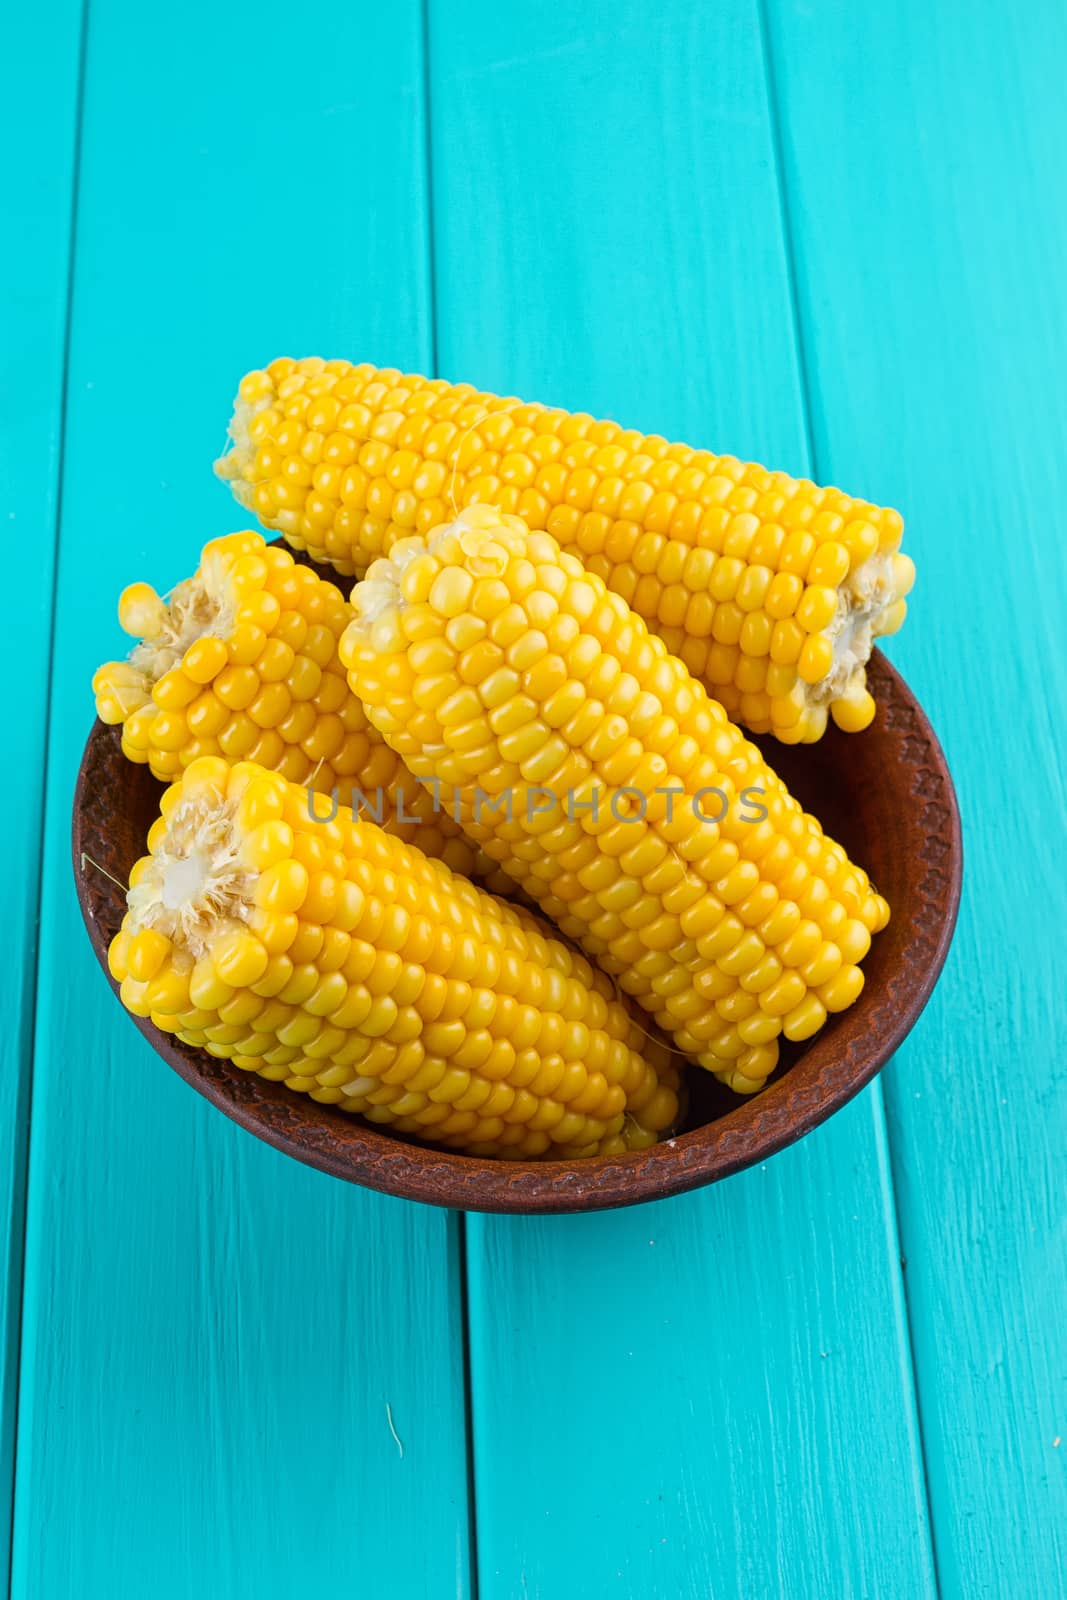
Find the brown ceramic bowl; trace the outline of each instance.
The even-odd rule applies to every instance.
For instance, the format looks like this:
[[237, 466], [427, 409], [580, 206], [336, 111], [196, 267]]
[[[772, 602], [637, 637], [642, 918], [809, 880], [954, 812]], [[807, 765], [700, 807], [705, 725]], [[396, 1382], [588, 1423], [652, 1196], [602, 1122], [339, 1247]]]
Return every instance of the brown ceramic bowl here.
[[[786, 1047], [782, 1064], [765, 1091], [741, 1100], [693, 1068], [688, 1122], [680, 1135], [643, 1153], [601, 1160], [516, 1163], [473, 1158], [422, 1147], [183, 1044], [145, 1020], [133, 1019], [155, 1049], [186, 1081], [235, 1121], [281, 1151], [338, 1177], [406, 1198], [456, 1208], [499, 1213], [560, 1213], [616, 1207], [690, 1191], [762, 1161], [822, 1123], [869, 1082], [903, 1040], [921, 1013], [943, 966], [955, 923], [961, 885], [962, 847], [956, 800], [941, 749], [925, 716], [899, 675], [877, 651], [868, 674], [880, 709], [872, 728], [860, 735], [842, 735], [832, 727], [816, 746], [789, 748], [767, 741], [768, 755], [791, 789], [869, 872], [892, 906], [892, 919], [865, 959], [866, 984], [860, 1000], [804, 1045]], [[96, 723], [86, 745], [75, 793], [72, 842], [76, 888], [90, 938], [106, 974], [106, 950], [124, 912], [124, 893], [105, 873], [125, 883], [156, 814], [161, 787], [144, 768], [124, 761], [116, 731]], [[104, 872], [82, 864], [87, 856]]]

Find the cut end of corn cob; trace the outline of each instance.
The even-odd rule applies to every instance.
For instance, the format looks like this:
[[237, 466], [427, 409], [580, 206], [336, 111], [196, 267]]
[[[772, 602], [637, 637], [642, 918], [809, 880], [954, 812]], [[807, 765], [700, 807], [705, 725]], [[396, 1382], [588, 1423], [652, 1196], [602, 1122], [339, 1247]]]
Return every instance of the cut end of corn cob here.
[[[866, 686], [866, 668], [876, 639], [896, 632], [905, 620], [907, 596], [914, 582], [914, 565], [907, 555], [877, 551], [850, 568], [833, 593], [827, 585], [823, 609], [833, 605], [831, 619], [822, 630], [807, 633], [798, 658], [796, 686], [802, 701], [802, 713], [795, 727], [798, 741], [811, 742], [825, 731], [827, 711], [843, 732], [859, 732], [872, 722], [877, 707]], [[793, 742], [785, 728], [775, 730], [785, 742]], [[816, 622], [822, 614], [815, 609]]]
[[133, 762], [147, 763], [156, 777], [170, 782], [190, 763], [204, 756], [251, 760], [313, 790], [365, 808], [376, 821], [503, 894], [515, 890], [503, 874], [464, 838], [456, 822], [441, 810], [369, 722], [347, 680], [337, 644], [353, 613], [339, 589], [252, 530], [217, 538], [203, 548], [199, 568], [164, 600], [146, 583], [133, 583], [121, 595], [118, 608], [121, 626], [138, 640], [126, 661], [102, 664], [92, 680], [98, 714], [105, 723], [122, 726], [122, 751]]
[[[778, 1039], [805, 1040], [862, 992], [862, 959], [890, 912], [865, 875], [792, 798], [758, 751], [626, 604], [545, 533], [531, 533], [520, 519], [479, 504], [424, 538], [397, 541], [353, 592], [354, 621], [341, 639], [341, 658], [373, 721], [415, 773], [437, 782], [472, 837], [673, 1036], [678, 1047], [741, 1094], [759, 1090], [778, 1062]], [[717, 818], [701, 802], [716, 795]]]
[[351, 614], [338, 587], [297, 566], [287, 550], [268, 546], [260, 533], [246, 530], [206, 543], [196, 573], [176, 585], [165, 602], [145, 583], [131, 584], [118, 599], [120, 625], [138, 640], [126, 661], [104, 663], [92, 679], [98, 714], [104, 722], [121, 725], [124, 753], [166, 782], [201, 755], [219, 755], [230, 761], [252, 759], [296, 781], [315, 780], [324, 791], [346, 776], [351, 781], [368, 755], [367, 721], [344, 679], [337, 656], [337, 641]]
[[343, 808], [328, 823], [309, 817], [302, 789], [252, 764], [201, 758], [165, 793], [146, 855], [131, 872], [127, 914], [108, 954], [126, 1008], [218, 1057], [412, 1136], [471, 1153], [507, 1157], [615, 1155], [648, 1146], [675, 1124], [679, 1113], [679, 1075], [663, 1044], [647, 1035], [604, 977], [522, 911], [478, 889], [444, 865]]
[[903, 525], [897, 512], [754, 464], [623, 429], [619, 425], [373, 366], [311, 358], [278, 360], [242, 380], [230, 429], [234, 448], [215, 465], [242, 504], [291, 543], [346, 575], [362, 574], [400, 538], [421, 534], [472, 503], [490, 504], [551, 535], [634, 608], [739, 722], [790, 743], [815, 741], [832, 718], [846, 732], [867, 727], [875, 712], [864, 671], [875, 640], [901, 627], [915, 568], [899, 551]]
[[257, 418], [269, 421], [276, 407], [278, 395], [269, 372], [254, 371], [246, 375], [240, 385], [228, 431], [232, 446], [214, 464], [214, 471], [218, 477], [229, 484], [238, 503], [250, 510], [254, 510], [255, 462], [257, 435], [262, 433], [262, 426], [257, 426]]

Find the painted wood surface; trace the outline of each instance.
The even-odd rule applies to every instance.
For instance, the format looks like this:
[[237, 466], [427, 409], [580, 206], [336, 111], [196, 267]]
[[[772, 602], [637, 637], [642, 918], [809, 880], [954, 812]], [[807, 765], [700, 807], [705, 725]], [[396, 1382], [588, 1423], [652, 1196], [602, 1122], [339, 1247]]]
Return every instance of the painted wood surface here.
[[141, 1042], [103, 983], [80, 925], [69, 874], [68, 817], [78, 752], [93, 713], [88, 681], [97, 662], [122, 648], [114, 605], [123, 584], [141, 575], [164, 590], [194, 567], [203, 541], [246, 520], [212, 473], [238, 375], [280, 350], [358, 345], [415, 366], [429, 360], [421, 34], [416, 7], [361, 8], [346, 21], [328, 4], [304, 7], [298, 33], [253, 24], [248, 11], [193, 5], [160, 51], [162, 19], [124, 0], [98, 0], [90, 16], [82, 134], [42, 899], [12, 1593], [37, 1600], [78, 1597], [429, 1596], [467, 1594], [468, 1543], [460, 1298], [453, 1219], [335, 1183], [271, 1152], [207, 1108]]
[[50, 14], [24, 8], [9, 18], [7, 48], [0, 51], [0, 145], [7, 154], [28, 145], [37, 151], [37, 163], [5, 159], [0, 170], [0, 207], [6, 244], [0, 252], [0, 524], [7, 553], [9, 593], [18, 597], [0, 634], [0, 681], [11, 687], [8, 755], [11, 779], [0, 788], [0, 833], [6, 859], [1, 897], [10, 959], [0, 963], [0, 1255], [0, 1573], [9, 1566], [10, 1516], [18, 1380], [26, 1162], [38, 945], [38, 910], [57, 519], [58, 515], [72, 207], [75, 170], [82, 19], [80, 4], [67, 0]]
[[[22, 1600], [67, 1596], [480, 1596], [479, 1600], [1050, 1597], [1067, 1591], [1067, 1237], [1062, 1202], [1067, 1109], [1058, 1057], [1062, 972], [1066, 555], [1062, 535], [1067, 197], [1061, 178], [1067, 22], [1054, 4], [848, 7], [843, 0], [667, 0], [653, 11], [632, 0], [311, 4], [298, 13], [193, 2], [178, 26], [125, 0], [90, 0], [81, 116], [79, 9], [20, 19], [0, 98], [6, 146], [35, 156], [5, 176], [21, 247], [0, 257], [10, 355], [0, 399], [1, 519], [14, 509], [18, 614], [1, 647], [21, 691], [16, 739], [28, 782], [1, 802], [15, 877], [0, 1096], [0, 1249], [7, 1251], [1, 1498], [15, 1479], [12, 1593]], [[262, 1148], [205, 1107], [143, 1047], [102, 984], [77, 920], [67, 862], [67, 813], [96, 661], [121, 647], [113, 601], [135, 576], [166, 587], [190, 567], [203, 540], [243, 521], [210, 472], [238, 375], [278, 352], [364, 356], [574, 406], [832, 480], [902, 507], [921, 575], [910, 625], [892, 649], [942, 732], [959, 786], [970, 859], [960, 934], [930, 1011], [879, 1084], [803, 1145], [712, 1191], [628, 1213], [544, 1221], [450, 1217], [339, 1186]], [[62, 408], [71, 201], [78, 186], [66, 413]], [[21, 1150], [33, 1070], [22, 1328]], [[38, 978], [35, 946], [41, 791], [46, 790]]]
[[1062, 1060], [1065, 889], [1063, 725], [1067, 704], [1065, 495], [1067, 198], [1061, 165], [1067, 138], [1067, 19], [1059, 5], [857, 8], [776, 0], [771, 30], [797, 250], [798, 286], [812, 379], [817, 464], [829, 478], [858, 479], [905, 509], [923, 577], [896, 656], [934, 719], [957, 777], [968, 854], [960, 930], [928, 1017], [885, 1079], [939, 1570], [944, 1595], [1046, 1596], [1067, 1591], [1067, 1300], [1067, 1089]]

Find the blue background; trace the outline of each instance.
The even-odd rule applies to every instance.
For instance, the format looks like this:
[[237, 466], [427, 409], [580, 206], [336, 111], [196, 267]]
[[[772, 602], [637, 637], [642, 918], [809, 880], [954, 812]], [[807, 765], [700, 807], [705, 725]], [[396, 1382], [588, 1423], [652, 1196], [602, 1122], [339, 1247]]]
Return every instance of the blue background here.
[[[0, 963], [1, 1575], [10, 1542], [12, 1594], [22, 1597], [473, 1597], [483, 1600], [1054, 1596], [1063, 1592], [1067, 1538], [1067, 1243], [1063, 1048], [1065, 557], [1067, 14], [1051, 0], [852, 5], [845, 0], [594, 0], [273, 5], [61, 0], [9, 12], [0, 64], [4, 212], [0, 523], [5, 535], [4, 961]], [[68, 861], [68, 809], [96, 664], [121, 648], [114, 599], [133, 577], [167, 587], [191, 568], [202, 541], [244, 520], [212, 473], [239, 375], [280, 354], [350, 355], [564, 404], [823, 479], [902, 509], [920, 576], [908, 625], [892, 649], [941, 733], [957, 780], [970, 857], [959, 934], [930, 1010], [882, 1079], [816, 1135], [767, 1165], [704, 1193], [621, 1214], [541, 1221], [452, 1217], [346, 1187], [282, 1159], [216, 1115], [153, 1057], [105, 990], [77, 916]]]

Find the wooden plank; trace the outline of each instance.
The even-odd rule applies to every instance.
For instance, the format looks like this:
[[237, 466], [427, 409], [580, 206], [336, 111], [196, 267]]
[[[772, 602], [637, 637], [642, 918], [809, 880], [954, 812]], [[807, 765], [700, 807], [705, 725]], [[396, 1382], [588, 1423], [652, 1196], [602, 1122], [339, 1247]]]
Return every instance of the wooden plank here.
[[23, 7], [7, 19], [6, 48], [0, 55], [0, 148], [33, 151], [32, 160], [7, 159], [0, 173], [0, 214], [4, 215], [9, 246], [0, 252], [0, 447], [0, 511], [12, 605], [0, 638], [0, 682], [18, 689], [9, 698], [6, 726], [9, 779], [0, 792], [0, 832], [5, 848], [5, 914], [9, 953], [0, 970], [0, 1212], [0, 1571], [8, 1572], [18, 1367], [26, 1163], [31, 1067], [43, 794], [68, 287], [82, 17], [79, 0], [68, 0], [50, 12]]
[[1067, 256], [1067, 197], [1061, 172], [1067, 117], [1062, 87], [1067, 21], [1057, 4], [855, 8], [838, 0], [816, 7], [778, 0], [770, 6], [789, 186], [799, 218], [798, 277], [806, 340], [818, 388], [817, 441], [821, 469], [901, 505], [920, 574], [912, 616], [896, 654], [943, 736], [959, 787], [968, 857], [963, 914], [951, 960], [927, 1017], [887, 1080], [939, 1573], [944, 1595], [1060, 1595], [1067, 1583], [1067, 1375], [1063, 1322], [1067, 1291], [1063, 1196], [1067, 1095], [1059, 1043], [1064, 1026], [1063, 721], [1067, 703], [1063, 626], [1067, 589], [1064, 537], [1067, 328], [1063, 314], [1063, 264]]
[[92, 667], [122, 646], [113, 609], [122, 584], [141, 575], [165, 588], [193, 566], [203, 539], [241, 525], [243, 515], [211, 474], [239, 374], [276, 354], [357, 347], [418, 366], [429, 357], [421, 19], [417, 3], [344, 8], [312, 0], [295, 23], [195, 0], [180, 19], [120, 0], [99, 0], [89, 34], [48, 781], [13, 1592], [20, 1597], [316, 1595], [439, 1596], [467, 1592], [467, 1522], [462, 1340], [454, 1223], [448, 1216], [344, 1187], [259, 1145], [197, 1099], [142, 1043], [104, 986], [75, 910], [66, 839], [75, 768], [90, 720]]
[[[934, 1593], [881, 1099], [876, 1089], [799, 1147], [748, 1175], [698, 1195], [627, 1213], [543, 1221], [468, 1219], [471, 1347], [480, 1591], [483, 1597], [767, 1595], [921, 1595]], [[623, 421], [804, 471], [808, 457], [757, 8], [741, 0], [714, 7], [624, 4], [439, 4], [431, 12], [435, 246], [440, 366], [445, 375], [619, 417]]]

